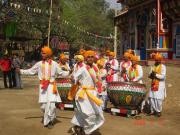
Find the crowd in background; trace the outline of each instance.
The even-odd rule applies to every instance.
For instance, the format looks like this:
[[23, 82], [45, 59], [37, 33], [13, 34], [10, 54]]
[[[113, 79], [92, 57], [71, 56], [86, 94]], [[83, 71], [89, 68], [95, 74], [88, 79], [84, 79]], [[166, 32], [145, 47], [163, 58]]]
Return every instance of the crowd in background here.
[[21, 67], [23, 62], [24, 61], [20, 59], [18, 55], [19, 54], [14, 54], [11, 56], [7, 54], [4, 54], [2, 58], [0, 60], [0, 70], [2, 71], [4, 83], [4, 88], [13, 88], [22, 89], [21, 77], [19, 73], [16, 70], [16, 69]]

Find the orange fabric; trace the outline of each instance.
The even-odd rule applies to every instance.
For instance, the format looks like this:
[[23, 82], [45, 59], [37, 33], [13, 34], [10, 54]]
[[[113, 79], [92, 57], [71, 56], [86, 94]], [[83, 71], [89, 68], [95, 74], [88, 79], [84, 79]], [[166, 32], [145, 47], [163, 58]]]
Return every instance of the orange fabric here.
[[47, 54], [45, 55], [51, 56], [52, 55], [52, 51], [51, 48], [50, 48], [46, 46], [44, 46], [41, 50], [41, 52]]
[[139, 60], [138, 56], [133, 55], [132, 57], [131, 55], [131, 61], [137, 61], [135, 62], [139, 61]]
[[156, 52], [155, 54], [154, 52], [150, 54], [150, 58], [153, 59], [155, 58]]
[[79, 53], [80, 55], [84, 55], [86, 51], [87, 50], [81, 49], [80, 49]]
[[125, 57], [129, 59], [131, 59], [131, 58], [133, 55], [127, 52], [124, 53], [124, 57]]
[[95, 52], [91, 50], [87, 50], [89, 51], [86, 51], [84, 55], [86, 59], [88, 56], [94, 56], [95, 58]]
[[110, 56], [111, 56], [115, 57], [115, 53], [114, 52], [110, 52], [109, 55]]
[[60, 57], [60, 60], [66, 59], [68, 58], [64, 55], [66, 54], [61, 53], [59, 57]]
[[41, 87], [43, 90], [47, 90], [47, 89], [50, 83], [51, 84], [53, 85], [53, 94], [57, 94], [57, 85], [55, 81], [53, 82], [48, 81], [50, 80], [40, 80], [40, 84], [43, 86]]
[[126, 52], [130, 54], [134, 55], [134, 51], [132, 49], [128, 49]]
[[97, 62], [97, 65], [103, 67], [105, 63], [103, 59], [99, 59]]
[[74, 98], [77, 92], [79, 85], [78, 84], [74, 84], [74, 86], [73, 84], [69, 92], [68, 93], [68, 100], [70, 100], [70, 101], [74, 100]]
[[90, 94], [89, 90], [97, 90], [93, 87], [90, 87], [82, 86], [81, 92], [80, 90], [78, 97], [79, 95], [79, 98], [84, 99], [85, 98], [85, 94], [86, 92], [87, 97], [93, 102], [97, 105], [99, 106], [104, 102], [102, 100], [95, 96], [91, 93]]
[[[159, 80], [155, 78], [152, 80], [151, 89], [153, 91], [158, 91], [159, 85]], [[161, 74], [162, 67], [161, 63], [160, 65], [156, 66], [153, 67], [153, 71], [158, 74]]]
[[131, 66], [129, 70], [129, 77], [132, 82], [138, 75], [139, 77], [139, 71], [138, 73], [137, 65], [133, 65], [135, 66]]
[[109, 50], [107, 50], [106, 53], [107, 57], [111, 51]]
[[154, 57], [155, 60], [159, 61], [163, 60], [163, 56], [159, 53], [156, 53]]

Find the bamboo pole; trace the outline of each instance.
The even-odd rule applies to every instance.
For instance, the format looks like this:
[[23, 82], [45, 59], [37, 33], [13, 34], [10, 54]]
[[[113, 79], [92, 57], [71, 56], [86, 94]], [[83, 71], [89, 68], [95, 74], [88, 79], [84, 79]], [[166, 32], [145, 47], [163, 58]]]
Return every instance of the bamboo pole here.
[[50, 10], [49, 22], [48, 33], [48, 48], [50, 45], [50, 36], [51, 28], [51, 24], [52, 10], [52, 0], [51, 0], [50, 7], [49, 11]]

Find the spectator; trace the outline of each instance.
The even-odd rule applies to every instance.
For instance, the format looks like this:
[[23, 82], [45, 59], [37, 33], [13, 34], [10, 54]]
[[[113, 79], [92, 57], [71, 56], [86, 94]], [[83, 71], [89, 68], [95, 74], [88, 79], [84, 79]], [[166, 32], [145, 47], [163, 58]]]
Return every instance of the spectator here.
[[21, 81], [21, 77], [20, 73], [16, 71], [16, 69], [22, 68], [21, 67], [21, 62], [18, 56], [18, 54], [14, 54], [13, 57], [12, 64], [15, 70], [15, 74], [16, 86], [16, 88], [21, 89], [22, 87]]
[[[0, 68], [3, 72], [4, 87], [6, 88], [10, 87], [8, 88], [12, 88], [12, 84], [11, 71], [11, 60], [9, 59], [7, 54], [6, 53], [0, 61]], [[9, 85], [8, 87], [7, 81], [7, 77], [9, 81]]]
[[12, 82], [13, 87], [16, 87], [16, 81], [15, 74], [15, 70], [16, 70], [13, 64], [13, 57], [15, 56], [11, 56], [11, 64], [12, 62], [11, 66], [11, 70]]

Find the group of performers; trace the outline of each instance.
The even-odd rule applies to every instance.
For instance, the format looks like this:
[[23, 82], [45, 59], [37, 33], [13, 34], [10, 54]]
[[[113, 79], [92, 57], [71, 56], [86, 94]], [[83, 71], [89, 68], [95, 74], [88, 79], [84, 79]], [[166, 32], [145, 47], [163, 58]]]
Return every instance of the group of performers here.
[[[36, 63], [32, 68], [24, 70], [25, 69], [18, 69], [21, 74], [28, 74], [32, 75], [37, 74], [40, 81], [39, 90], [39, 102], [41, 106], [41, 109], [44, 115], [42, 121], [45, 127], [52, 128], [54, 124], [54, 120], [56, 119], [56, 108], [55, 104], [62, 101], [57, 89], [55, 78], [57, 77], [70, 77], [73, 85], [68, 95], [68, 100], [74, 100], [76, 105], [75, 114], [71, 122], [75, 125], [70, 129], [70, 133], [75, 134], [90, 134], [101, 127], [105, 120], [103, 114], [103, 110], [106, 110], [108, 97], [107, 94], [107, 83], [116, 81], [129, 82], [133, 82], [142, 83], [143, 73], [142, 66], [138, 65], [139, 58], [134, 54], [132, 50], [127, 50], [124, 54], [123, 60], [119, 63], [116, 58], [115, 53], [110, 51], [106, 51], [106, 55], [98, 57], [96, 52], [92, 50], [80, 50], [74, 57], [76, 63], [71, 70], [68, 64], [68, 58], [64, 54], [60, 54], [60, 59], [59, 63], [53, 60], [52, 59], [52, 50], [48, 47], [44, 46], [41, 51], [42, 60]], [[166, 94], [165, 90], [165, 85], [166, 67], [161, 62], [163, 58], [159, 53], [158, 53], [151, 55], [155, 61], [155, 63], [150, 72], [149, 78], [152, 79], [152, 83], [149, 94], [149, 98], [148, 102], [151, 106], [151, 114], [159, 116], [161, 115], [162, 107], [162, 102]]]

